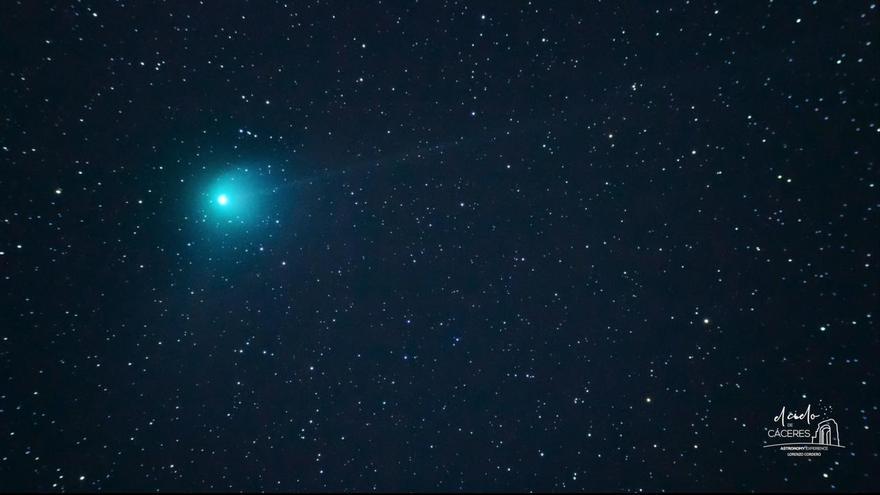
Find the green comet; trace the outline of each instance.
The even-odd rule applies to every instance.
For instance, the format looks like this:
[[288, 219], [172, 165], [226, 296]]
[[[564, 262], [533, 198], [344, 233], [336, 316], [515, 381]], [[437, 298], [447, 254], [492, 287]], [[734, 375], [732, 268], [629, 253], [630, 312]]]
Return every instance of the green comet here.
[[264, 214], [265, 198], [264, 190], [266, 186], [258, 171], [243, 167], [229, 170], [216, 177], [204, 186], [202, 194], [201, 216], [204, 223], [212, 224], [218, 227], [229, 228], [236, 225], [250, 229], [260, 222]]

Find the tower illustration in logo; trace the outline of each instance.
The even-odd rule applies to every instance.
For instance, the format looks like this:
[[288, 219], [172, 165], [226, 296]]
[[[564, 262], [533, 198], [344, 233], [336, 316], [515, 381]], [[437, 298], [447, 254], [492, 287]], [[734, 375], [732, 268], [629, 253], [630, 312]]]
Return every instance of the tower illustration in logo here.
[[812, 437], [812, 444], [835, 446], [840, 447], [840, 443], [838, 431], [838, 425], [834, 419], [827, 419], [818, 423], [815, 433]]

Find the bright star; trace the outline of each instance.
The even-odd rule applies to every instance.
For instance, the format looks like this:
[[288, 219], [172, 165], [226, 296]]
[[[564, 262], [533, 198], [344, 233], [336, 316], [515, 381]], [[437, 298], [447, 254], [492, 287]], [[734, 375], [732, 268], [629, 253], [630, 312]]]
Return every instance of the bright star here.
[[217, 202], [221, 205], [226, 205], [228, 202], [228, 197], [224, 194], [222, 194], [217, 197]]

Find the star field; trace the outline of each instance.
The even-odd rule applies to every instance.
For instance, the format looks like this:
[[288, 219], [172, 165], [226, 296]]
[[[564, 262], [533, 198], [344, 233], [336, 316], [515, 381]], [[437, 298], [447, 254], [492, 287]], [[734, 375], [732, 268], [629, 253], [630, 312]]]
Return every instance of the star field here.
[[[878, 7], [873, 1], [635, 2], [342, 2], [320, 1], [164, 2], [10, 1], [0, 10], [0, 491], [54, 491], [866, 491], [880, 489], [878, 282], [878, 149], [880, 112]], [[811, 459], [762, 448], [779, 409], [807, 407], [837, 419], [842, 447]]]

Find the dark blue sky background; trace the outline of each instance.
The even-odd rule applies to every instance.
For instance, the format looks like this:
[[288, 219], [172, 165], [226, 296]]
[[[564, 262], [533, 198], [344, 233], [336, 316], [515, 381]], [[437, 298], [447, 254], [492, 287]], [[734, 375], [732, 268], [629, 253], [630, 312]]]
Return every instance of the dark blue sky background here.
[[[588, 490], [852, 491], [878, 489], [878, 245], [877, 142], [880, 137], [877, 8], [873, 2], [139, 2], [6, 2], [0, 10], [0, 490], [307, 490]], [[807, 407], [839, 422], [842, 448], [809, 460], [762, 448], [779, 409]], [[239, 210], [223, 210], [214, 202], [217, 184], [232, 177], [244, 185]]]

